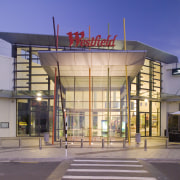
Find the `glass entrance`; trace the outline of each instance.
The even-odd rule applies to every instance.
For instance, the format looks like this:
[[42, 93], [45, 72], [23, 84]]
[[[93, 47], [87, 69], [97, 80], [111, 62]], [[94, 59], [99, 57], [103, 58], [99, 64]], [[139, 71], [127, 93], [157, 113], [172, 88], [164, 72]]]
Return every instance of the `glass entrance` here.
[[43, 101], [39, 102], [35, 100], [32, 100], [31, 107], [31, 136], [40, 136], [45, 132], [49, 132], [48, 114], [47, 108], [48, 109], [47, 105], [47, 101]]
[[140, 130], [141, 136], [149, 136], [149, 113], [145, 112], [144, 113], [140, 113]]
[[[82, 136], [89, 137], [89, 125], [91, 122], [91, 127], [92, 137], [126, 137], [127, 109], [126, 96], [125, 77], [106, 77], [108, 76], [100, 77], [95, 76], [91, 77], [91, 89], [89, 89], [89, 77], [75, 77], [71, 77], [61, 77], [61, 81], [63, 89], [64, 105], [65, 110], [66, 108], [66, 114], [68, 122], [68, 136], [75, 136], [73, 137]], [[63, 130], [63, 118], [62, 114], [58, 114], [56, 124], [57, 139], [64, 134], [59, 132]], [[58, 100], [59, 104], [57, 102], [57, 109], [61, 109], [61, 96], [58, 96]], [[91, 105], [89, 105], [89, 94], [91, 95], [91, 100], [90, 98]]]

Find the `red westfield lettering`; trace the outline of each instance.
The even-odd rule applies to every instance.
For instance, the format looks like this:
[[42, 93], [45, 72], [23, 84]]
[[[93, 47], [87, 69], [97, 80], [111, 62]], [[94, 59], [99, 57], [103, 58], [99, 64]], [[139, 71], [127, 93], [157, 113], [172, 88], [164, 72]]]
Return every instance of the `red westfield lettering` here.
[[84, 39], [85, 33], [84, 35], [84, 31], [83, 31], [79, 33], [77, 32], [74, 33], [70, 32], [66, 34], [69, 36], [69, 44], [70, 42], [69, 46], [72, 46], [75, 41], [75, 47], [81, 46], [82, 47], [96, 47], [94, 46], [101, 47], [113, 47], [115, 46], [114, 42], [115, 44], [115, 40], [117, 36], [116, 34], [113, 39], [110, 39], [111, 35], [108, 35], [107, 39], [101, 39], [101, 35], [97, 35], [96, 38], [92, 37], [91, 39]]

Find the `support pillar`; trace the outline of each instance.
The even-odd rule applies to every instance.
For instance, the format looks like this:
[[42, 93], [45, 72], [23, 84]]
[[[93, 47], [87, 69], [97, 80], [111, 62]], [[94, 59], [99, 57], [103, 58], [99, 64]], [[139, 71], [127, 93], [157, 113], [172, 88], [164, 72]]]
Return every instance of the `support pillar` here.
[[91, 114], [91, 68], [89, 68], [89, 145], [91, 145], [92, 137], [92, 129]]
[[110, 88], [109, 77], [109, 66], [108, 69], [108, 84], [107, 97], [107, 143], [109, 146], [109, 135], [110, 137], [109, 133], [110, 135], [109, 129], [110, 131], [109, 125], [109, 121], [110, 123], [109, 118], [109, 88], [110, 90], [109, 86]]
[[129, 86], [127, 72], [127, 65], [125, 66], [126, 72], [126, 85], [127, 99], [127, 112], [128, 120], [127, 124], [128, 132], [128, 141], [130, 145], [130, 117], [129, 112], [130, 114], [129, 109]]
[[56, 76], [57, 70], [55, 67], [55, 75], [54, 88], [54, 101], [53, 114], [53, 120], [52, 133], [52, 144], [54, 144], [54, 129], [56, 114]]

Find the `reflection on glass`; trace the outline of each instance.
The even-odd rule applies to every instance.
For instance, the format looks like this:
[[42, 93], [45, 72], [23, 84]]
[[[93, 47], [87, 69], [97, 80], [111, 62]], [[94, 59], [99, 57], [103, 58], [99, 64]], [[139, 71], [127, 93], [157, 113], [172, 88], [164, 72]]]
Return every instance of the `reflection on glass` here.
[[103, 137], [107, 137], [107, 120], [103, 120], [101, 121], [102, 131], [102, 135]]
[[149, 113], [140, 113], [140, 130], [141, 136], [149, 136]]
[[[92, 84], [91, 89], [91, 118], [92, 136], [96, 137], [97, 136], [107, 136], [107, 129], [109, 129], [109, 137], [118, 137], [125, 136], [126, 127], [127, 119], [126, 91], [125, 82], [124, 84], [125, 77], [110, 77], [109, 92], [108, 96], [108, 77], [91, 77]], [[65, 97], [65, 108], [67, 113], [68, 121], [68, 136], [89, 136], [89, 91], [89, 77], [61, 77], [63, 84], [64, 91]], [[72, 87], [72, 84], [68, 82], [72, 82], [74, 87]], [[108, 113], [108, 106], [110, 110]], [[71, 80], [74, 79], [74, 81]]]
[[18, 131], [18, 135], [21, 136], [26, 136], [30, 134], [29, 130], [30, 128], [29, 114], [28, 111], [29, 113], [28, 109], [29, 105], [28, 107], [28, 100], [18, 100], [17, 103], [17, 107], [18, 123], [17, 127]]
[[146, 99], [142, 101], [140, 101], [140, 112], [149, 112], [149, 101], [146, 101]]

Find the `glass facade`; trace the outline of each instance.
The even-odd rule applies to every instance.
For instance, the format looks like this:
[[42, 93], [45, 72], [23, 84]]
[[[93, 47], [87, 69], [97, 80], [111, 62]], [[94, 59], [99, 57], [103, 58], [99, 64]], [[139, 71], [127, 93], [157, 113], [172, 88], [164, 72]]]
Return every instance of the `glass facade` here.
[[[17, 136], [39, 136], [43, 134], [41, 133], [47, 132], [51, 132], [52, 126], [53, 104], [54, 101], [53, 98], [54, 83], [48, 76], [46, 72], [42, 67], [38, 56], [38, 51], [46, 51], [50, 48], [35, 47], [31, 47], [15, 46], [14, 49], [15, 53], [14, 64], [14, 87], [15, 95], [17, 99], [17, 129]], [[37, 94], [40, 93], [43, 99], [40, 101], [37, 100]]]
[[144, 65], [141, 70], [137, 76], [133, 81], [131, 85], [131, 114], [130, 112], [131, 118], [131, 136], [135, 136], [136, 133], [141, 133], [141, 136], [160, 136], [160, 103], [161, 81], [161, 64], [158, 62], [152, 61], [148, 59], [145, 59], [145, 61]]
[[[108, 76], [108, 67], [106, 67], [107, 76], [92, 76], [90, 80], [88, 76], [65, 76], [61, 77], [62, 100], [57, 86], [56, 93], [57, 91], [55, 134], [55, 139], [59, 139], [63, 134], [63, 123], [62, 102], [66, 111], [68, 122], [68, 136], [89, 136], [89, 123], [91, 120], [91, 129], [93, 137], [108, 137], [123, 137], [127, 136], [127, 114], [126, 81], [126, 77]], [[38, 51], [50, 51], [55, 49], [48, 47], [43, 47], [21, 46], [15, 45], [14, 49], [16, 53], [14, 61], [14, 88], [17, 101], [17, 136], [40, 136], [45, 132], [52, 132], [53, 111], [54, 101], [54, 83], [40, 64], [40, 60], [38, 56]], [[141, 133], [142, 136], [160, 136], [160, 101], [159, 101], [161, 89], [161, 63], [146, 59], [144, 65], [141, 70], [131, 83], [130, 88], [130, 127], [131, 137], [134, 137], [136, 133]], [[41, 101], [37, 101], [37, 93], [41, 93]], [[57, 82], [59, 81], [57, 77]]]
[[[66, 110], [66, 114], [68, 119], [68, 136], [89, 136], [89, 121], [91, 121], [92, 133], [92, 137], [107, 137], [109, 132], [109, 137], [124, 137], [125, 135], [127, 119], [126, 91], [125, 82], [125, 77], [91, 77], [91, 89], [89, 86], [89, 77], [79, 77], [61, 77], [61, 79], [63, 90], [63, 100], [64, 106]], [[59, 95], [58, 108], [60, 110], [59, 115], [57, 118], [56, 126], [61, 128], [57, 128], [56, 134], [57, 138], [63, 135], [63, 117], [61, 109], [61, 103], [59, 103], [61, 100], [60, 95]], [[91, 104], [89, 104], [89, 94], [91, 97]], [[109, 131], [108, 128], [108, 123], [109, 125]], [[88, 114], [91, 113], [91, 115]]]

